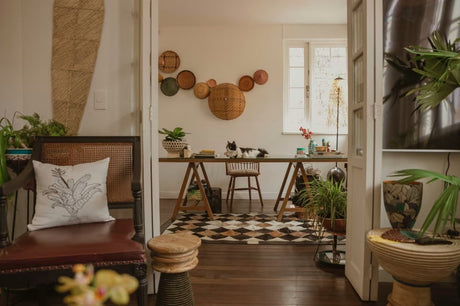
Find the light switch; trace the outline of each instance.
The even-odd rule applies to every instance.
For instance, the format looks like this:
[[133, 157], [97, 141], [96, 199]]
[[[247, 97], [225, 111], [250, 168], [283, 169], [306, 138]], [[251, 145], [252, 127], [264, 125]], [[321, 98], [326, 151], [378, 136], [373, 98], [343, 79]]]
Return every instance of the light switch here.
[[105, 89], [101, 89], [99, 90], [95, 90], [94, 93], [94, 109], [97, 110], [106, 110], [107, 108], [107, 93]]

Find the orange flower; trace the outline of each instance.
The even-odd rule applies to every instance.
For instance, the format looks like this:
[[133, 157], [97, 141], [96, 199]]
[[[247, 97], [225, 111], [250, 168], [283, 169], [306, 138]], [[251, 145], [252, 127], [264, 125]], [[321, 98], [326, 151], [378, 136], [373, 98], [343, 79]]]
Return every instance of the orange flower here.
[[302, 127], [300, 127], [300, 129], [298, 130], [300, 130], [303, 137], [308, 140], [309, 139], [311, 138], [313, 133], [308, 129], [306, 129]]

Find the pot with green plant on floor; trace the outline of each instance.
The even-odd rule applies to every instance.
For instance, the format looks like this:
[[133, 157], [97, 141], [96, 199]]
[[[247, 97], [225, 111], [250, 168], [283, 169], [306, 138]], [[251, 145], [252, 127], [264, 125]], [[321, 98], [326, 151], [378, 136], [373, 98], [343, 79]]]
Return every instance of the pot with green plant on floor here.
[[162, 142], [163, 147], [168, 153], [168, 157], [175, 158], [180, 157], [180, 154], [187, 145], [187, 143], [184, 138], [187, 133], [183, 131], [182, 127], [177, 127], [172, 130], [167, 130], [169, 129], [163, 128], [157, 132], [161, 134], [166, 135]]
[[[416, 169], [406, 169], [395, 172], [394, 176], [403, 178], [395, 182], [406, 184], [410, 184], [423, 179], [428, 179], [428, 183], [439, 181], [444, 182], [444, 188], [440, 195], [435, 201], [422, 226], [419, 231], [404, 229], [371, 229], [366, 235], [367, 244], [381, 266], [394, 277], [392, 293], [388, 297], [389, 305], [415, 305], [428, 306], [432, 305], [430, 289], [431, 284], [450, 276], [458, 267], [460, 263], [460, 239], [449, 239], [451, 228], [455, 228], [456, 216], [460, 186], [460, 178], [453, 175], [447, 175], [428, 170]], [[431, 234], [427, 232], [432, 229]]]
[[[309, 184], [310, 188], [301, 189], [297, 195], [298, 202], [301, 206], [305, 207], [307, 212], [311, 212], [315, 216], [319, 229], [319, 234], [320, 240], [324, 230], [327, 230], [333, 233], [334, 239], [332, 246], [332, 252], [320, 252], [319, 257], [320, 260], [335, 264], [340, 264], [344, 263], [344, 252], [337, 251], [337, 236], [345, 236], [346, 227], [347, 192], [341, 181], [336, 183], [333, 179], [327, 180], [315, 179]], [[327, 257], [330, 253], [332, 258]]]
[[[22, 171], [27, 162], [30, 158], [34, 142], [37, 136], [63, 136], [67, 134], [67, 128], [62, 124], [54, 120], [43, 121], [37, 113], [30, 115], [20, 115], [17, 111], [11, 120], [5, 117], [0, 118], [0, 177], [1, 175], [0, 185], [9, 180], [9, 176], [7, 166], [17, 174]], [[19, 129], [14, 128], [14, 122], [17, 118], [27, 121], [25, 125]]]

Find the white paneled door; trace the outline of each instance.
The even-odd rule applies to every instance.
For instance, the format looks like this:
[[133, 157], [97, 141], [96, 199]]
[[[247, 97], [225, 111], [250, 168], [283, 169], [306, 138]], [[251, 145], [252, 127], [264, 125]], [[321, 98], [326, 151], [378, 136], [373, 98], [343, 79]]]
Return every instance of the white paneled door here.
[[348, 39], [348, 65], [349, 111], [348, 186], [347, 237], [345, 274], [362, 300], [377, 300], [378, 271], [377, 267], [366, 244], [365, 235], [368, 230], [377, 226], [380, 215], [380, 189], [381, 143], [380, 139], [381, 131], [381, 120], [380, 116], [381, 102], [379, 81], [381, 84], [381, 40], [382, 36], [381, 19], [381, 0], [348, 0], [347, 7]]

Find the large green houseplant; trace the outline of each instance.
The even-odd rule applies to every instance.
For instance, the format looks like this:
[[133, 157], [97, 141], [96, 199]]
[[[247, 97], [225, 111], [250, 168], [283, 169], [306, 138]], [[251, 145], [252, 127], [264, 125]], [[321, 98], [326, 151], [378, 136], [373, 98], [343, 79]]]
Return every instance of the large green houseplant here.
[[302, 189], [297, 193], [296, 197], [300, 206], [302, 206], [313, 213], [321, 223], [325, 219], [331, 219], [332, 226], [334, 226], [336, 220], [341, 219], [345, 219], [346, 215], [347, 201], [347, 193], [342, 183], [342, 181], [338, 182], [331, 180], [314, 179], [310, 184], [310, 190], [307, 188]]
[[384, 102], [391, 97], [395, 98], [415, 94], [415, 98], [418, 107], [422, 110], [436, 107], [456, 89], [460, 87], [460, 49], [456, 47], [456, 43], [460, 41], [458, 37], [453, 43], [441, 35], [439, 32], [435, 31], [428, 39], [430, 46], [429, 48], [416, 46], [411, 46], [404, 48], [407, 52], [405, 61], [390, 53], [385, 54], [385, 59], [389, 65], [393, 68], [401, 75], [398, 81], [394, 84], [390, 94], [384, 98]]
[[416, 99], [421, 109], [434, 108], [444, 99], [457, 88], [460, 87], [460, 49], [456, 49], [456, 43], [460, 41], [459, 37], [452, 43], [438, 32], [436, 30], [428, 39], [431, 47], [427, 48], [415, 46], [411, 46], [404, 49], [408, 52], [415, 55], [411, 61], [420, 61], [423, 63], [422, 67], [414, 67], [412, 70], [421, 76], [422, 85], [411, 90], [407, 94], [416, 93]]
[[324, 256], [322, 260], [320, 255], [319, 259], [322, 261], [330, 261], [330, 263], [339, 264], [342, 258], [339, 251], [337, 249], [337, 234], [343, 234], [345, 233], [347, 202], [347, 194], [346, 189], [343, 185], [343, 181], [336, 182], [331, 179], [325, 180], [315, 179], [309, 184], [310, 188], [300, 189], [296, 195], [298, 205], [305, 207], [306, 211], [314, 215], [319, 227], [319, 237], [321, 237], [323, 233], [323, 229], [326, 228], [334, 233], [334, 240], [332, 246], [332, 260]]

